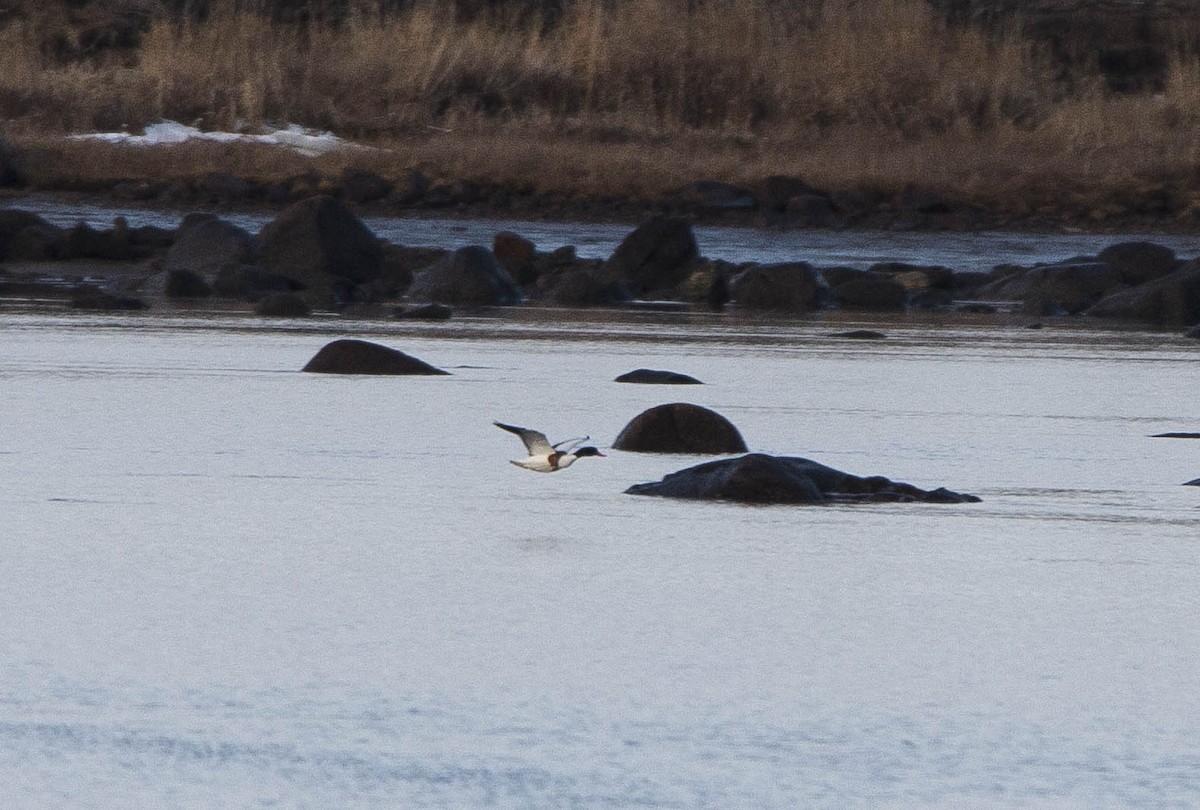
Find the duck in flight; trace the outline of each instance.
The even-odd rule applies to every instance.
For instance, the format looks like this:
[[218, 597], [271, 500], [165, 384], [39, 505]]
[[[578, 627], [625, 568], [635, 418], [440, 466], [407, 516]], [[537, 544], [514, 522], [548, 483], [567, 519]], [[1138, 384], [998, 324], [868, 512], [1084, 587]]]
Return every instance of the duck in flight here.
[[543, 433], [530, 429], [494, 422], [496, 426], [520, 437], [529, 455], [526, 459], [512, 460], [510, 463], [528, 470], [539, 472], [555, 472], [570, 466], [576, 459], [591, 456], [605, 457], [596, 447], [591, 446], [577, 447], [590, 437], [585, 437], [569, 440], [552, 445]]

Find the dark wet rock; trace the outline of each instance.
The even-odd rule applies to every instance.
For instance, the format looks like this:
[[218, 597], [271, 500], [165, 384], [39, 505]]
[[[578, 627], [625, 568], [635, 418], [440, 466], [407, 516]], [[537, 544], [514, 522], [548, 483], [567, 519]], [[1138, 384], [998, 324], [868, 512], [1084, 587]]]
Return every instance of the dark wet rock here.
[[75, 309], [94, 311], [135, 311], [147, 309], [148, 305], [143, 301], [136, 298], [117, 295], [103, 290], [92, 288], [81, 288], [72, 295], [70, 302], [70, 306]]
[[706, 211], [747, 210], [754, 208], [757, 204], [753, 193], [745, 188], [725, 182], [710, 180], [698, 180], [684, 186], [675, 193], [684, 204]]
[[677, 287], [681, 299], [692, 303], [705, 304], [718, 312], [729, 299], [729, 290], [728, 277], [740, 270], [742, 266], [723, 260], [702, 260], [692, 271], [687, 279]]
[[822, 192], [799, 178], [790, 176], [778, 175], [773, 175], [763, 179], [754, 188], [760, 207], [766, 210], [781, 213], [787, 208], [789, 201], [798, 196], [811, 195], [822, 195]]
[[685, 384], [702, 384], [700, 380], [682, 373], [670, 371], [645, 369], [644, 368], [628, 372], [615, 378], [615, 382], [622, 383], [649, 384], [670, 384], [674, 385]]
[[907, 299], [907, 292], [903, 286], [890, 278], [884, 277], [865, 277], [830, 287], [830, 298], [842, 308], [876, 311], [902, 311], [905, 307]]
[[861, 329], [831, 333], [829, 336], [839, 338], [859, 340], [881, 340], [886, 339], [886, 334], [875, 330]]
[[827, 286], [831, 288], [847, 282], [868, 278], [885, 278], [883, 274], [858, 268], [842, 266], [823, 267], [817, 270]]
[[146, 255], [149, 251], [137, 249], [133, 234], [123, 217], [116, 217], [113, 228], [104, 230], [95, 229], [83, 222], [77, 224], [68, 231], [63, 252], [64, 257], [75, 258], [90, 258], [117, 261], [126, 261]]
[[1139, 321], [1159, 328], [1179, 328], [1200, 324], [1200, 267], [1193, 263], [1168, 275], [1135, 287], [1119, 291], [1099, 301], [1087, 311], [1089, 315]]
[[724, 417], [712, 410], [690, 403], [672, 403], [657, 406], [642, 412], [626, 425], [612, 444], [615, 449], [637, 452], [714, 454], [744, 452], [747, 448], [737, 428]]
[[411, 171], [399, 178], [393, 185], [392, 189], [387, 198], [390, 204], [401, 206], [411, 205], [421, 201], [430, 189], [430, 182], [427, 176], [419, 171]]
[[443, 304], [431, 303], [412, 307], [398, 307], [395, 311], [395, 316], [402, 319], [411, 320], [442, 321], [450, 319], [453, 313], [453, 308]]
[[66, 237], [67, 232], [63, 229], [47, 223], [28, 226], [13, 234], [9, 240], [5, 254], [7, 260], [17, 262], [41, 262], [64, 258]]
[[26, 160], [22, 153], [13, 147], [7, 139], [0, 136], [0, 186], [17, 186], [26, 184]]
[[8, 244], [15, 234], [29, 227], [51, 227], [49, 223], [40, 216], [34, 213], [20, 209], [0, 209], [0, 256], [7, 257]]
[[750, 310], [761, 310], [798, 313], [811, 312], [819, 307], [824, 290], [823, 283], [811, 265], [805, 262], [756, 265], [742, 271], [732, 278], [729, 286], [730, 300], [739, 308]]
[[338, 180], [337, 187], [342, 197], [350, 202], [357, 203], [371, 202], [388, 196], [392, 190], [392, 185], [387, 179], [372, 171], [360, 169], [345, 168]]
[[1183, 485], [1188, 486], [1200, 486], [1200, 478], [1197, 478], [1184, 483]]
[[978, 297], [993, 300], [1019, 300], [1024, 302], [1026, 311], [1032, 314], [1077, 314], [1083, 312], [1106, 296], [1120, 290], [1124, 286], [1119, 273], [1109, 263], [1096, 261], [1071, 261], [1066, 263], [1037, 266], [1017, 273], [1007, 274], [997, 281], [985, 285], [977, 290]]
[[421, 302], [434, 302], [460, 306], [478, 306], [511, 305], [521, 302], [522, 292], [509, 275], [499, 266], [490, 250], [481, 246], [470, 246], [461, 248], [424, 270], [416, 276], [408, 290], [408, 299]]
[[293, 292], [283, 292], [267, 295], [257, 302], [253, 311], [260, 316], [287, 318], [304, 317], [311, 314], [312, 309], [302, 297]]
[[978, 502], [979, 498], [941, 488], [929, 491], [905, 483], [895, 482], [880, 476], [858, 477], [803, 458], [750, 454], [738, 458], [710, 461], [668, 475], [658, 482], [637, 484], [627, 489], [625, 493], [700, 500], [719, 500], [753, 504], [780, 504], [815, 505], [842, 502], [869, 502], [876, 503], [913, 502], [949, 504]]
[[954, 294], [947, 290], [929, 288], [910, 292], [907, 298], [907, 306], [911, 309], [929, 310], [950, 308], [954, 303], [955, 299]]
[[464, 205], [470, 205], [480, 200], [483, 194], [482, 188], [471, 180], [460, 179], [449, 183], [441, 183], [430, 188], [423, 198], [423, 203], [430, 207], [446, 207]]
[[1200, 325], [1188, 329], [1183, 333], [1184, 337], [1192, 339], [1200, 339]]
[[799, 228], [845, 228], [848, 223], [825, 194], [806, 193], [793, 196], [787, 201], [784, 212], [786, 226]]
[[[129, 229], [130, 239], [135, 246], [145, 249], [149, 252], [164, 250], [170, 247], [174, 242], [177, 233], [177, 229], [170, 229], [152, 225], [145, 225]], [[116, 219], [120, 221], [121, 217]]]
[[1150, 437], [1154, 438], [1194, 439], [1200, 439], [1200, 433], [1182, 432], [1167, 432], [1165, 433], [1155, 434]]
[[388, 243], [382, 243], [383, 255], [380, 275], [372, 284], [378, 295], [384, 298], [395, 298], [409, 289], [416, 274], [450, 255], [450, 251], [446, 249], [422, 247], [411, 247]]
[[698, 247], [690, 225], [685, 219], [672, 217], [653, 217], [627, 235], [608, 260], [606, 270], [610, 280], [626, 282], [636, 296], [650, 291], [671, 288], [687, 279], [699, 257]]
[[872, 272], [885, 275], [910, 291], [929, 289], [951, 289], [955, 283], [955, 274], [952, 269], [944, 266], [934, 266], [918, 265], [902, 262], [884, 262], [871, 265], [868, 269]]
[[299, 288], [298, 282], [280, 274], [268, 272], [254, 265], [248, 264], [227, 263], [219, 269], [212, 284], [213, 294], [222, 297], [254, 301], [273, 294], [296, 292]]
[[195, 183], [196, 196], [203, 202], [226, 204], [243, 201], [252, 196], [255, 189], [253, 184], [228, 172], [220, 171], [210, 171], [203, 174]]
[[374, 343], [355, 339], [338, 339], [324, 346], [306, 365], [301, 371], [316, 373], [375, 375], [445, 375], [449, 373], [397, 350]]
[[1112, 266], [1126, 284], [1137, 285], [1166, 276], [1176, 269], [1177, 261], [1174, 251], [1164, 246], [1145, 241], [1134, 241], [1115, 244], [1105, 248], [1099, 253], [1098, 258]]
[[383, 255], [382, 247], [370, 230], [341, 202], [325, 194], [294, 202], [260, 230], [258, 264], [266, 270], [283, 274], [293, 278], [311, 290], [322, 290], [337, 286], [339, 278], [352, 285], [370, 283], [380, 275]]
[[187, 269], [174, 269], [164, 271], [165, 275], [163, 292], [166, 297], [178, 299], [195, 299], [208, 297], [213, 295], [213, 289], [203, 277], [197, 273]]
[[895, 200], [895, 205], [898, 211], [903, 215], [919, 214], [923, 215], [934, 214], [947, 214], [952, 212], [953, 206], [942, 196], [928, 189], [913, 185], [909, 185], [898, 194]]
[[522, 286], [536, 281], [537, 273], [533, 271], [536, 248], [532, 241], [510, 231], [502, 231], [494, 234], [492, 250], [497, 261], [514, 280]]
[[600, 279], [592, 272], [586, 269], [571, 269], [554, 274], [546, 279], [543, 299], [556, 305], [574, 307], [596, 307], [617, 306], [628, 302], [629, 297], [623, 286], [617, 283]]
[[178, 230], [174, 241], [164, 257], [163, 269], [185, 271], [199, 274], [214, 273], [223, 266], [248, 264], [254, 261], [254, 246], [252, 236], [243, 229], [225, 220], [204, 214], [186, 216]]
[[143, 202], [155, 199], [159, 194], [161, 190], [159, 185], [145, 181], [130, 181], [115, 183], [108, 192], [113, 198], [124, 201]]

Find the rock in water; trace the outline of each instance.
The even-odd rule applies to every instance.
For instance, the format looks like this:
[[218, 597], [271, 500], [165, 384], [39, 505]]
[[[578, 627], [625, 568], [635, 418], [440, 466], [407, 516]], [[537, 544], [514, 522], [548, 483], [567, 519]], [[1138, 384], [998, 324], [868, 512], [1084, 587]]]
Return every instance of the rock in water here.
[[615, 449], [637, 452], [715, 454], [744, 452], [748, 449], [737, 428], [724, 417], [709, 409], [689, 403], [672, 403], [654, 407], [643, 412], [628, 423], [612, 444]]
[[750, 454], [736, 458], [711, 461], [667, 475], [661, 481], [633, 485], [625, 493], [698, 500], [720, 500], [754, 504], [787, 504], [816, 505], [837, 502], [894, 502], [967, 503], [980, 502], [978, 497], [941, 488], [930, 491], [879, 476], [864, 478], [848, 474], [804, 458]]
[[394, 349], [366, 341], [354, 339], [338, 339], [324, 346], [306, 365], [301, 371], [316, 373], [379, 375], [448, 375], [444, 371]]
[[654, 384], [702, 384], [700, 380], [685, 374], [671, 371], [646, 369], [637, 369], [619, 376], [613, 381], [621, 383]]

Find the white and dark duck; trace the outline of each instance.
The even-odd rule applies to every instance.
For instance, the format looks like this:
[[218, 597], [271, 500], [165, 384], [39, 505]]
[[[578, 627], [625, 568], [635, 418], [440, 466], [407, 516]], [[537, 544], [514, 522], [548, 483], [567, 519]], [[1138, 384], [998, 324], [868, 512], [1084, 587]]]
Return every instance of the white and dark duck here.
[[605, 457], [595, 446], [578, 447], [590, 437], [568, 440], [552, 445], [543, 433], [530, 429], [494, 422], [496, 426], [520, 437], [528, 453], [529, 457], [509, 462], [519, 467], [536, 472], [554, 472], [567, 468], [579, 458], [592, 456]]

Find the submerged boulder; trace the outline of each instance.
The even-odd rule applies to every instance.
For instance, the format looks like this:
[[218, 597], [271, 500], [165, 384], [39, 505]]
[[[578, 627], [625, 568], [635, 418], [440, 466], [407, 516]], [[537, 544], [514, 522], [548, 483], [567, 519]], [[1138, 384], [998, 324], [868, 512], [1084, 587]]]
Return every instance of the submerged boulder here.
[[399, 351], [367, 341], [355, 339], [338, 339], [324, 346], [304, 367], [301, 371], [316, 373], [378, 375], [445, 375], [449, 373]]
[[628, 372], [615, 378], [615, 382], [622, 383], [651, 384], [702, 384], [701, 381], [689, 375], [671, 371], [646, 369], [643, 368]]
[[895, 502], [968, 503], [979, 502], [978, 497], [941, 488], [929, 491], [905, 483], [895, 482], [881, 476], [858, 477], [804, 458], [774, 456], [755, 453], [732, 459], [723, 459], [707, 462], [667, 475], [661, 481], [633, 485], [625, 493], [700, 500], [721, 500], [755, 504], [791, 504], [816, 505], [837, 502]]
[[627, 424], [612, 445], [616, 449], [637, 452], [715, 454], [744, 452], [748, 449], [737, 428], [723, 416], [709, 409], [689, 403], [672, 403], [657, 406], [641, 413]]

